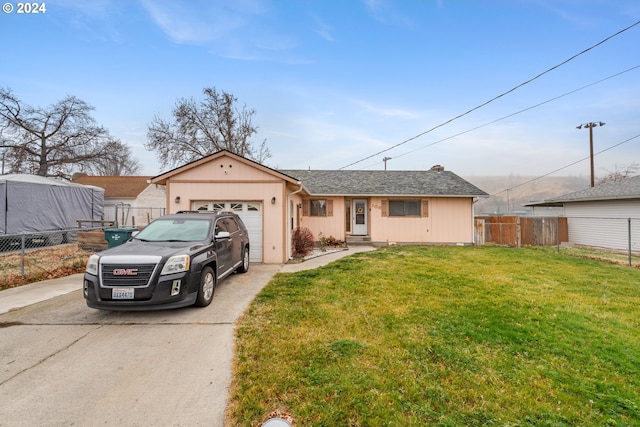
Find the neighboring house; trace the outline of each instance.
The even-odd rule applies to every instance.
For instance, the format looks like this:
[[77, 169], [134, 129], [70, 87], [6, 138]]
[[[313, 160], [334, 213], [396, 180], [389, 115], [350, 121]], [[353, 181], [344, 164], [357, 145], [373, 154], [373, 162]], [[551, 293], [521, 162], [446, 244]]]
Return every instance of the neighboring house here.
[[534, 208], [534, 215], [537, 207], [561, 207], [563, 211], [562, 215], [567, 217], [569, 243], [610, 249], [640, 251], [640, 175], [615, 182], [610, 182], [540, 202], [530, 203], [526, 205]]
[[167, 190], [167, 214], [182, 210], [229, 210], [238, 213], [243, 219], [250, 233], [252, 262], [284, 263], [292, 256], [291, 235], [295, 227], [305, 227], [311, 230], [317, 240], [320, 235], [348, 241], [354, 237], [375, 244], [472, 244], [474, 235], [473, 206], [478, 197], [488, 197], [486, 193], [453, 173], [437, 167], [424, 171], [360, 171], [342, 170], [324, 171], [302, 170], [275, 170], [224, 150], [151, 178], [151, 183], [165, 185]]
[[72, 182], [104, 188], [105, 215], [104, 220], [116, 220], [119, 226], [145, 225], [152, 220], [165, 214], [166, 200], [166, 192], [164, 186], [150, 183], [151, 176], [91, 176], [82, 174], [74, 177]]

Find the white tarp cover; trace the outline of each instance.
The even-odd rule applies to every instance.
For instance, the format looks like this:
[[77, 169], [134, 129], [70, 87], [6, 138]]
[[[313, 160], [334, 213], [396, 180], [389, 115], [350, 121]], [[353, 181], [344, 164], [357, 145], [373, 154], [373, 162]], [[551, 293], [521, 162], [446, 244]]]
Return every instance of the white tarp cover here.
[[104, 189], [98, 187], [66, 182], [34, 175], [11, 174], [0, 176], [0, 234], [14, 234], [71, 228], [77, 227], [77, 220], [101, 220], [104, 214]]

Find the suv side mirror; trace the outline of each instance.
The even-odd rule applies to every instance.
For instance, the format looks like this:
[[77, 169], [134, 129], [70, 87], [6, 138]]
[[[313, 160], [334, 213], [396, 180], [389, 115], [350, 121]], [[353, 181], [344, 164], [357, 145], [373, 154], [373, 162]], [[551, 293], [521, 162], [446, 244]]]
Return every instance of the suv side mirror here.
[[217, 240], [226, 239], [230, 238], [230, 233], [227, 231], [221, 231], [213, 237]]

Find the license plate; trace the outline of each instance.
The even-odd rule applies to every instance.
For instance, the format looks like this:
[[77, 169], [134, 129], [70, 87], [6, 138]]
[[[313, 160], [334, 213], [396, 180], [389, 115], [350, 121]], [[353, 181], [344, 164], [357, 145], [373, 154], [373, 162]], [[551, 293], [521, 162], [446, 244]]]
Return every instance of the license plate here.
[[112, 290], [112, 299], [134, 299], [134, 288], [115, 288], [113, 289]]

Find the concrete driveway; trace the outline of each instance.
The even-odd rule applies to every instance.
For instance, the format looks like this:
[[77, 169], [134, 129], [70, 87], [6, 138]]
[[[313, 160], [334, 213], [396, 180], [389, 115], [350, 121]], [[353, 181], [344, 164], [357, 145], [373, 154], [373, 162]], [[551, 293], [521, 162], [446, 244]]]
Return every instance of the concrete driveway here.
[[100, 311], [87, 308], [81, 293], [82, 274], [0, 292], [0, 349], [0, 426], [67, 425], [144, 426], [152, 425], [175, 426], [223, 426], [231, 372], [235, 322], [262, 288], [276, 272], [292, 272], [316, 267], [359, 251], [373, 249], [365, 247], [334, 253], [296, 264], [278, 265], [252, 264], [249, 273], [232, 275], [218, 285], [212, 304], [208, 307], [137, 313]]

